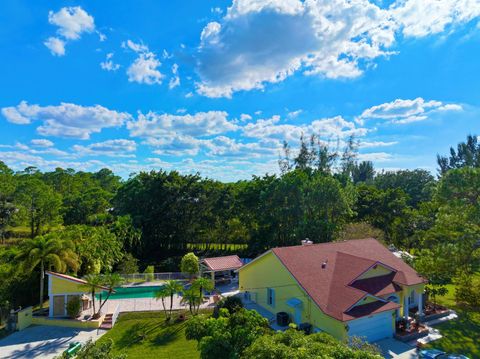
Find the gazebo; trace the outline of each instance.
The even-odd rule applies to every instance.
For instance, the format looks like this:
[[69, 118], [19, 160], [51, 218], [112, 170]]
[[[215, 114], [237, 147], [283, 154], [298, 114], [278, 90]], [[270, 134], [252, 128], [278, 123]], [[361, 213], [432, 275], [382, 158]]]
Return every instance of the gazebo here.
[[205, 258], [200, 261], [200, 270], [201, 276], [210, 275], [213, 282], [217, 284], [229, 283], [237, 277], [235, 271], [242, 267], [243, 263], [237, 255], [230, 255], [232, 256], [213, 257], [209, 258]]

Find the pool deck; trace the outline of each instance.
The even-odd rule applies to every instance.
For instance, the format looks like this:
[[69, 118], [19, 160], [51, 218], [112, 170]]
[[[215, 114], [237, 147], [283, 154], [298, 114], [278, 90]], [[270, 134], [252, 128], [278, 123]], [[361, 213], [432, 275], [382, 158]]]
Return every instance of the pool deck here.
[[[113, 298], [108, 300], [101, 312], [108, 313], [114, 313], [118, 307], [118, 312], [152, 311], [156, 311], [163, 310], [162, 302], [153, 298], [131, 298], [117, 299]], [[233, 283], [223, 286], [217, 287], [217, 291], [219, 291], [222, 296], [228, 296], [238, 294], [238, 283]], [[181, 304], [181, 297], [176, 294], [173, 298], [173, 310], [184, 309], [188, 309], [188, 305]], [[209, 296], [199, 308], [213, 308], [214, 306], [213, 297]], [[165, 299], [167, 308], [170, 308], [170, 297]], [[146, 282], [151, 286], [159, 282]]]

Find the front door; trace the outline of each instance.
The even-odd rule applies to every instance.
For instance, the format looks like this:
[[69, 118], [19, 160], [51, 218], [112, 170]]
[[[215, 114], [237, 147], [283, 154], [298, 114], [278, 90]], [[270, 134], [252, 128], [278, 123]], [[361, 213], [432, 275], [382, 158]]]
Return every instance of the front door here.
[[65, 316], [65, 296], [61, 295], [57, 296], [54, 296], [53, 301], [53, 307], [54, 305], [53, 312], [53, 316]]

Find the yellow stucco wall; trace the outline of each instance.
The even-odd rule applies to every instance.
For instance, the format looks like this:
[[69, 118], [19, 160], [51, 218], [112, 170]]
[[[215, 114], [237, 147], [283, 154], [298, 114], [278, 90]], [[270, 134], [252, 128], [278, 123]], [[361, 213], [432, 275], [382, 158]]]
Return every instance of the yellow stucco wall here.
[[28, 327], [32, 324], [32, 307], [27, 307], [17, 313], [17, 324], [16, 329], [20, 331]]
[[[323, 313], [318, 307], [306, 294], [293, 277], [274, 254], [270, 252], [259, 258], [254, 262], [244, 267], [239, 270], [239, 288], [241, 292], [248, 291], [253, 294], [251, 299], [256, 299], [256, 303], [268, 310], [273, 314], [282, 311], [289, 313], [293, 320], [296, 311], [285, 303], [292, 298], [296, 298], [302, 301], [301, 322], [307, 322], [339, 339], [346, 338], [345, 324]], [[275, 290], [275, 302], [273, 307], [268, 304], [267, 299], [267, 288], [271, 288]]]
[[377, 264], [376, 268], [371, 268], [366, 272], [357, 278], [360, 279], [365, 279], [379, 276], [386, 275], [392, 272], [391, 271], [391, 270], [379, 264]]
[[82, 284], [73, 282], [65, 279], [59, 278], [54, 276], [50, 276], [50, 280], [52, 281], [51, 286], [51, 293], [49, 294], [57, 294], [80, 293], [87, 293], [88, 291], [86, 288], [82, 287]]
[[65, 327], [82, 328], [84, 329], [95, 328], [99, 328], [105, 316], [103, 316], [97, 320], [85, 321], [86, 320], [64, 319], [56, 319], [44, 317], [33, 317], [32, 324], [41, 325], [56, 326]]

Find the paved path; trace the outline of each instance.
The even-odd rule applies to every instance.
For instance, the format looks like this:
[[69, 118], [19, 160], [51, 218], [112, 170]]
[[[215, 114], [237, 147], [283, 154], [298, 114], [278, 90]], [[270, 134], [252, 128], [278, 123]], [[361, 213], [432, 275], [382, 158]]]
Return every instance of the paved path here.
[[83, 343], [90, 339], [96, 340], [106, 332], [99, 330], [81, 330], [73, 328], [59, 327], [53, 326], [33, 325], [19, 332], [16, 332], [0, 340], [0, 358], [16, 359], [37, 358], [48, 359], [53, 358], [61, 354], [64, 350], [68, 348], [70, 342], [78, 341]]
[[415, 348], [407, 344], [397, 340], [393, 338], [384, 339], [374, 343], [379, 346], [383, 354], [386, 359], [415, 359], [419, 358], [417, 352]]

